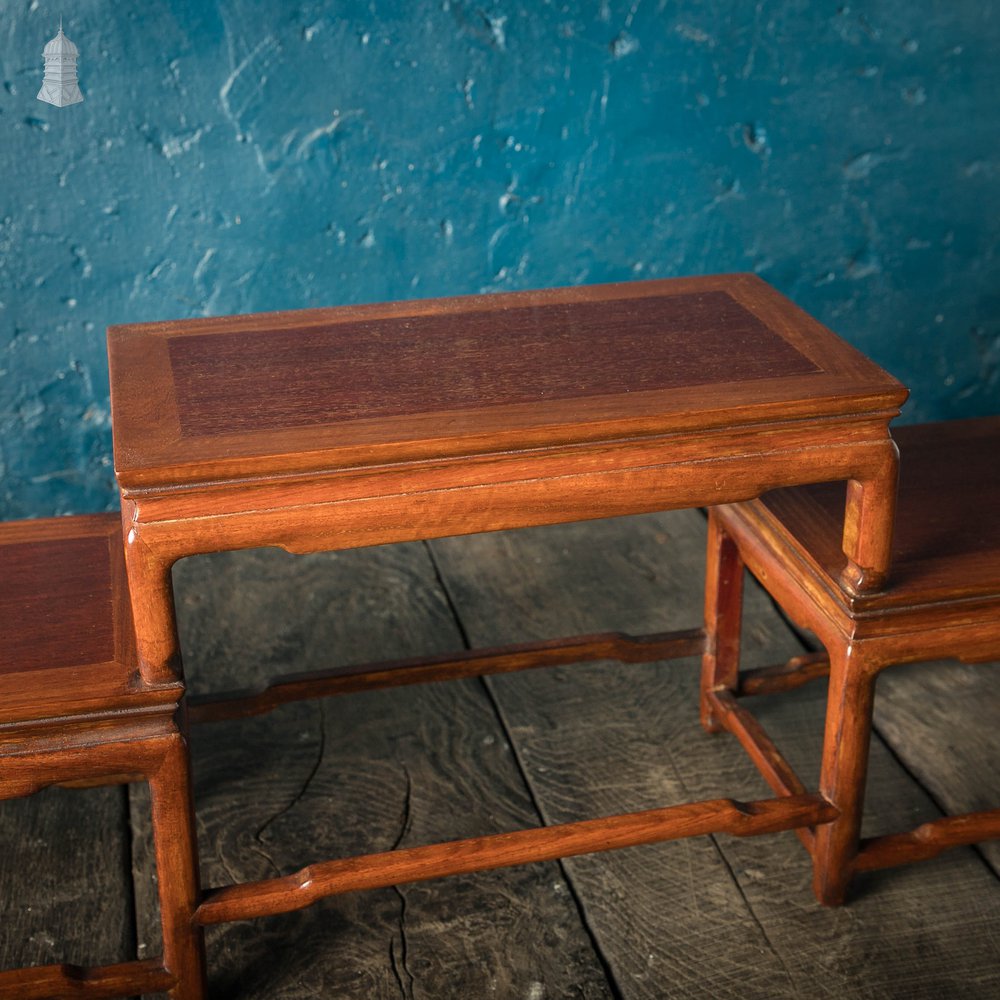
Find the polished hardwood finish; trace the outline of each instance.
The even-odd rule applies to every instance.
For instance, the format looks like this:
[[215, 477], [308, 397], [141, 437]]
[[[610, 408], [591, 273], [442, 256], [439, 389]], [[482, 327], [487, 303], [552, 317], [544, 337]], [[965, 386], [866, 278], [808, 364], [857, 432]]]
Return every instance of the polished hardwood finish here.
[[194, 723], [246, 717], [263, 713], [293, 701], [399, 686], [505, 673], [605, 659], [638, 664], [701, 654], [704, 643], [704, 630], [700, 629], [641, 636], [611, 633], [517, 644], [490, 649], [334, 668], [273, 678], [257, 691], [231, 691], [188, 697], [189, 719]]
[[25, 998], [61, 996], [106, 997], [163, 989], [174, 997], [196, 995], [204, 979], [199, 933], [188, 916], [199, 894], [186, 744], [174, 720], [184, 688], [178, 683], [149, 686], [139, 676], [125, 574], [120, 519], [113, 514], [0, 524], [0, 634], [0, 798], [25, 797], [51, 785], [84, 786], [145, 780], [152, 794], [164, 946], [161, 958], [90, 968], [59, 965], [0, 971], [0, 996]]
[[[90, 999], [123, 997], [137, 992], [146, 993], [166, 992], [175, 985], [175, 977], [166, 971], [159, 960], [145, 960], [93, 968], [86, 968], [65, 964], [29, 968], [19, 972], [15, 977], [0, 972], [0, 995], [7, 995], [18, 1000], [49, 1000], [65, 997], [81, 997]], [[3, 992], [8, 985], [10, 993]]]
[[338, 893], [393, 886], [451, 875], [475, 872], [711, 833], [748, 836], [831, 822], [838, 811], [818, 795], [803, 794], [753, 802], [720, 799], [518, 831], [313, 864], [289, 876], [221, 888], [207, 893], [194, 917], [199, 924], [227, 922], [296, 910]]
[[109, 328], [116, 471], [124, 490], [374, 467], [390, 463], [417, 462], [648, 436], [695, 429], [753, 426], [765, 420], [872, 415], [897, 406], [906, 396], [898, 383], [756, 277], [733, 275], [153, 323]]
[[[880, 585], [888, 570], [896, 481], [896, 452], [887, 428], [906, 394], [902, 386], [754, 276], [739, 275], [111, 328], [108, 333], [116, 470], [121, 488], [126, 560], [142, 678], [156, 686], [182, 677], [170, 569], [184, 556], [263, 545], [304, 553], [566, 522], [746, 499], [778, 486], [831, 479], [848, 482], [843, 533], [845, 585], [858, 592]], [[225, 921], [290, 910], [351, 886], [385, 885], [717, 830], [771, 831], [828, 824], [835, 812], [807, 791], [791, 792], [783, 780], [778, 798], [744, 807], [718, 799], [641, 814], [617, 813], [600, 819], [311, 865], [300, 877], [222, 887], [188, 914], [193, 922]], [[600, 656], [685, 655], [701, 648], [699, 630], [630, 640], [596, 636], [281, 679], [261, 694], [194, 706], [204, 719], [256, 712], [301, 697], [526, 668]], [[743, 726], [767, 755], [763, 736]]]
[[[621, 299], [504, 304], [498, 321], [495, 302], [454, 310], [444, 325], [439, 315], [333, 317], [319, 324], [306, 312], [302, 326], [279, 331], [245, 329], [172, 337], [167, 341], [170, 371], [176, 390], [181, 435], [187, 438], [255, 432], [263, 425], [280, 430], [341, 425], [351, 421], [452, 412], [477, 417], [486, 408], [547, 404], [711, 384], [718, 378], [721, 360], [737, 341], [748, 355], [738, 374], [741, 382], [820, 373], [820, 368], [724, 291], [640, 296], [623, 305]], [[204, 383], [224, 384], [226, 393], [205, 393]], [[261, 374], [266, 372], [269, 392], [261, 400]], [[392, 426], [390, 444], [395, 444], [400, 432]], [[434, 365], [428, 365], [428, 347], [434, 351]]]
[[120, 519], [116, 514], [35, 520], [0, 524], [0, 636], [0, 726], [64, 715], [131, 707], [140, 688], [145, 703], [177, 701], [177, 684], [154, 687], [141, 684], [137, 670], [130, 604], [127, 596]]
[[887, 426], [907, 393], [896, 381], [754, 276], [736, 275], [113, 327], [108, 334], [116, 472], [120, 483], [141, 668], [147, 681], [170, 680], [179, 674], [169, 574], [176, 559], [199, 553], [267, 544], [301, 553], [748, 499], [776, 486], [826, 479], [851, 481], [843, 539], [850, 557], [843, 576], [855, 590], [879, 585], [888, 568], [896, 468]]
[[710, 654], [705, 657], [703, 695], [709, 716], [720, 698], [793, 684], [829, 672], [828, 707], [820, 791], [841, 813], [833, 823], [817, 828], [814, 855], [816, 895], [825, 903], [843, 902], [852, 873], [931, 857], [947, 847], [1000, 836], [1000, 808], [931, 823], [906, 834], [892, 835], [858, 843], [876, 679], [880, 672], [893, 665], [940, 659], [983, 662], [1000, 658], [1000, 477], [995, 456], [1000, 448], [1000, 416], [901, 428], [896, 433], [902, 456], [892, 584], [879, 593], [861, 595], [844, 590], [838, 581], [843, 562], [838, 553], [837, 511], [843, 492], [823, 484], [779, 491], [752, 502], [721, 507], [711, 512], [713, 540], [729, 554], [707, 582], [710, 604], [732, 590], [744, 564], [800, 626], [814, 631], [827, 652], [827, 660], [810, 657], [784, 671], [769, 671], [743, 685], [733, 671], [739, 652], [732, 644], [736, 610], [708, 619]]
[[[994, 996], [1000, 971], [994, 926], [1000, 921], [995, 873], [974, 850], [953, 851], [930, 864], [865, 876], [861, 896], [846, 911], [819, 907], [809, 897], [809, 866], [797, 840], [789, 835], [701, 839], [565, 861], [589, 925], [615, 972], [616, 996], [636, 1000], [683, 997], [803, 998], [822, 993], [833, 997]], [[606, 812], [726, 795], [747, 800], [765, 795], [757, 771], [734, 738], [706, 739], [696, 720], [697, 664], [689, 662], [622, 670], [612, 664], [529, 672], [485, 680], [516, 743], [532, 793], [548, 823]], [[671, 513], [433, 542], [430, 546], [472, 644], [478, 646], [595, 627], [640, 632], [682, 627], [702, 614], [706, 527], [696, 512]], [[938, 811], [899, 762], [927, 752], [907, 731], [894, 727], [891, 751], [876, 734], [869, 765], [874, 796], [866, 813], [867, 833], [904, 828], [937, 817]], [[814, 792], [825, 706], [823, 684], [807, 684], [781, 697], [739, 702], [755, 713]], [[744, 599], [744, 657], [748, 663], [773, 663], [804, 652], [757, 583], [747, 580]], [[992, 670], [972, 671], [966, 690], [982, 692], [984, 723], [1000, 700], [989, 684]], [[882, 674], [918, 702], [922, 667]], [[955, 700], [946, 709], [955, 734], [971, 723], [968, 703]], [[985, 765], [981, 788], [1000, 787]], [[954, 781], [955, 791], [977, 787], [962, 775]]]
[[[931, 862], [859, 876], [859, 898], [847, 911], [818, 907], [808, 894], [809, 867], [796, 837], [703, 837], [332, 897], [317, 906], [272, 918], [206, 926], [211, 996], [245, 1000], [331, 996], [346, 1000], [401, 996], [409, 986], [428, 996], [527, 996], [538, 981], [549, 995], [630, 1000], [740, 995], [747, 1000], [795, 1000], [819, 982], [840, 1000], [909, 994], [994, 999], [1000, 982], [1000, 922], [990, 850], [954, 849]], [[306, 862], [403, 848], [722, 796], [750, 802], [770, 795], [736, 739], [708, 739], [697, 724], [697, 665], [684, 662], [617, 667], [600, 662], [302, 702], [259, 716], [191, 729], [203, 885], [221, 885], [293, 873]], [[475, 648], [588, 632], [654, 633], [682, 627], [701, 618], [706, 522], [696, 510], [300, 557], [265, 549], [185, 559], [174, 574], [188, 692], [263, 685], [280, 673], [443, 653], [462, 646], [462, 631]], [[128, 858], [137, 879], [137, 939], [158, 954], [158, 913], [143, 783], [120, 788], [58, 791], [0, 804], [0, 898], [17, 904], [0, 907], [0, 968], [64, 961], [97, 965], [129, 956]], [[922, 785], [943, 804], [957, 797], [1000, 802], [991, 731], [975, 736], [1000, 704], [991, 669], [945, 663], [884, 672], [880, 678], [865, 835], [914, 827], [940, 815]], [[813, 683], [761, 703], [745, 700], [815, 792], [826, 685]], [[745, 662], [778, 663], [803, 650], [756, 583], [747, 581]], [[940, 741], [908, 723], [915, 713], [940, 730]], [[978, 748], [985, 750], [979, 771], [955, 767]], [[110, 855], [112, 868], [102, 877], [97, 850]]]

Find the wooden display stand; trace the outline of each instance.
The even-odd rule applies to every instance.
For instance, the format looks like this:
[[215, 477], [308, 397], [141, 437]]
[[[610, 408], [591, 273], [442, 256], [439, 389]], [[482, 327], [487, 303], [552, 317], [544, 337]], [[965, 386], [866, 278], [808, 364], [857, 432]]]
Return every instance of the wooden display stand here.
[[[174, 685], [182, 678], [170, 570], [181, 557], [265, 545], [303, 553], [747, 500], [775, 487], [830, 480], [847, 481], [841, 579], [850, 594], [880, 587], [889, 568], [898, 458], [887, 428], [907, 394], [900, 384], [753, 275], [738, 275], [115, 327], [109, 330], [112, 413], [128, 570], [142, 678], [147, 686]], [[802, 789], [760, 802], [709, 801], [315, 864], [287, 877], [210, 889], [189, 915], [192, 941], [202, 926], [302, 908], [327, 895], [712, 832], [747, 834], [817, 827], [834, 819], [837, 811], [821, 796]], [[254, 713], [294, 699], [609, 657], [645, 662], [704, 652], [703, 629], [658, 636], [587, 636], [278, 679], [261, 693], [194, 703], [192, 714], [207, 719]], [[181, 968], [174, 996], [199, 997], [202, 970]], [[743, 738], [766, 756], [767, 738], [749, 729]]]
[[52, 785], [88, 786], [142, 780], [150, 784], [164, 950], [163, 957], [88, 968], [55, 964], [0, 972], [0, 997], [36, 1000], [66, 996], [107, 997], [179, 989], [178, 996], [199, 996], [203, 990], [201, 940], [189, 917], [199, 898], [187, 747], [174, 719], [184, 690], [180, 683], [148, 686], [139, 678], [126, 585], [120, 522], [117, 515], [96, 515], [0, 524], [0, 635], [0, 799], [26, 796]]
[[[710, 553], [708, 578], [708, 645], [702, 685], [703, 718], [710, 728], [726, 727], [745, 740], [754, 723], [736, 697], [792, 688], [816, 676], [830, 676], [820, 793], [839, 810], [835, 821], [803, 836], [813, 855], [816, 894], [827, 905], [843, 902], [852, 873], [930, 858], [947, 848], [1000, 836], [1000, 808], [939, 819], [912, 831], [859, 842], [876, 678], [881, 671], [896, 664], [943, 659], [982, 662], [1000, 659], [1000, 464], [1000, 417], [898, 428], [896, 435], [902, 454], [898, 526], [891, 587], [880, 593], [857, 595], [846, 592], [838, 582], [844, 562], [838, 543], [842, 487], [833, 484], [778, 491], [757, 501], [718, 508], [710, 512]], [[744, 564], [798, 624], [815, 632], [827, 653], [802, 658], [776, 671], [739, 671], [740, 593]], [[805, 787], [778, 754], [755, 760], [778, 794], [798, 794]]]

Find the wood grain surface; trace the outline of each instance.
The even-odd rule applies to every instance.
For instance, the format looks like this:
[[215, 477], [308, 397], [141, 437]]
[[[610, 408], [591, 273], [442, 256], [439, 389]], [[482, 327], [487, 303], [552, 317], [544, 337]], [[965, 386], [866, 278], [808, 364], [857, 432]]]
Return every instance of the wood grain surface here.
[[[0, 672], [31, 671], [104, 663], [113, 660], [116, 650], [112, 599], [110, 546], [112, 536], [94, 536], [38, 543], [24, 542], [3, 546], [3, 572], [0, 576], [0, 632], [4, 637], [0, 658]], [[120, 550], [120, 535], [112, 540]]]
[[[811, 872], [805, 853], [791, 833], [745, 840], [719, 837], [564, 862], [623, 997], [718, 996], [985, 996], [1000, 983], [995, 875], [967, 848], [916, 867], [859, 879], [863, 894], [844, 910], [828, 911], [810, 899]], [[716, 794], [720, 788], [758, 795], [762, 781], [734, 739], [706, 736], [697, 724], [697, 669], [668, 664], [659, 669], [586, 666], [569, 676], [565, 669], [497, 678], [489, 681], [540, 806], [551, 821], [597, 809]], [[432, 543], [474, 643], [501, 641], [511, 632], [587, 627], [637, 629], [675, 627], [700, 614], [703, 529], [693, 512]], [[817, 780], [824, 710], [821, 682], [778, 697], [755, 699], [753, 707], [806, 783]], [[918, 822], [940, 814], [880, 742], [872, 749], [868, 821], [870, 832], [881, 832], [903, 817]], [[795, 641], [755, 588], [750, 588], [744, 643], [747, 664], [779, 660], [796, 651]]]
[[[517, 829], [540, 822], [481, 681], [460, 681], [284, 707], [267, 717], [198, 728], [192, 738], [205, 885], [285, 874], [312, 860]], [[307, 995], [374, 997], [446, 996], [460, 982], [465, 996], [603, 997], [609, 995], [606, 978], [557, 865], [546, 864], [347, 896], [292, 915], [208, 929], [211, 996], [265, 997]], [[182, 637], [196, 690], [264, 677], [291, 663], [307, 667], [461, 648], [462, 642], [424, 545], [298, 558], [271, 551], [189, 560], [177, 568]]]
[[[893, 547], [892, 586], [884, 592], [858, 596], [851, 603], [857, 613], [884, 609], [992, 597], [1000, 592], [1000, 462], [994, 457], [1000, 434], [1000, 416], [893, 428], [893, 436], [901, 451], [899, 498]], [[846, 561], [840, 543], [845, 494], [843, 484], [829, 483], [776, 491], [761, 500], [788, 527], [831, 580], [837, 579]]]
[[120, 521], [116, 514], [52, 518], [2, 523], [0, 532], [0, 723], [42, 719], [56, 712], [112, 711], [136, 703], [136, 697], [157, 697], [139, 692], [136, 675], [133, 630], [128, 595], [123, 586], [125, 573]]
[[445, 323], [437, 315], [350, 322], [277, 331], [261, 330], [173, 338], [168, 345], [182, 434], [192, 436], [252, 431], [262, 426], [288, 428], [400, 415], [552, 401], [707, 384], [718, 379], [721, 358], [734, 349], [748, 356], [739, 374], [742, 381], [819, 372], [818, 368], [723, 291], [639, 297], [624, 305], [619, 301], [558, 303], [504, 308], [500, 315], [475, 310], [451, 315]]
[[[809, 861], [793, 834], [751, 838], [707, 837], [330, 899], [299, 913], [208, 930], [212, 1000], [338, 998], [602, 998], [934, 1000], [945, 997], [991, 1000], [1000, 992], [1000, 926], [996, 874], [969, 848], [908, 868], [859, 876], [851, 905], [833, 912], [813, 902]], [[759, 798], [767, 789], [733, 738], [705, 734], [698, 723], [696, 662], [672, 664], [583, 664], [496, 678], [345, 696], [320, 703], [287, 705], [268, 716], [197, 728], [193, 747], [206, 884], [282, 874], [314, 859], [723, 795]], [[686, 627], [700, 620], [705, 537], [702, 516], [689, 512], [455, 539], [412, 545], [299, 558], [275, 550], [225, 554], [181, 562], [175, 570], [184, 646], [195, 690], [240, 687], [272, 673], [459, 650], [466, 634], [476, 645], [607, 630], [641, 632]], [[137, 901], [140, 953], [156, 953], [144, 786], [132, 785], [134, 823], [127, 827], [118, 790], [58, 790], [0, 805], [0, 962], [119, 959], [130, 954], [132, 931], [124, 888], [129, 856], [141, 879]], [[995, 781], [988, 759], [973, 748], [965, 767], [942, 752], [959, 746], [956, 736], [935, 744], [931, 733], [986, 729], [999, 698], [986, 665], [963, 679], [907, 667], [885, 673], [876, 718], [896, 746], [873, 748], [866, 834], [898, 829], [940, 815], [919, 782], [949, 784], [972, 801]], [[752, 706], [807, 784], [817, 779], [825, 684], [819, 680], [789, 694], [755, 698]], [[756, 588], [750, 586], [743, 638], [748, 665], [778, 662], [802, 647]], [[914, 707], [934, 692], [937, 715], [919, 721]]]
[[232, 478], [330, 470], [617, 438], [720, 425], [741, 426], [776, 419], [887, 413], [900, 405], [907, 393], [899, 383], [753, 274], [641, 282], [111, 327], [108, 337], [116, 474], [125, 491]]
[[[975, 664], [1000, 657], [1000, 476], [993, 458], [1000, 443], [1000, 416], [902, 427], [897, 435], [901, 469], [892, 585], [882, 594], [858, 595], [843, 592], [836, 583], [843, 561], [835, 557], [839, 533], [836, 511], [842, 501], [833, 490], [808, 486], [776, 492], [751, 503], [712, 509], [712, 532], [724, 530], [749, 568], [795, 621], [815, 632], [830, 658], [827, 736], [820, 790], [841, 812], [835, 822], [816, 831], [815, 883], [818, 896], [829, 904], [843, 903], [855, 860], [859, 871], [926, 860], [948, 846], [1000, 838], [1000, 810], [996, 779], [979, 780], [969, 813], [889, 831], [858, 846], [865, 768], [878, 674], [886, 669], [891, 676], [904, 664], [947, 658]], [[897, 704], [896, 725], [906, 725], [912, 742], [919, 734], [940, 750], [945, 769], [954, 772], [997, 745], [995, 738], [983, 740], [984, 724], [973, 725], [968, 742], [950, 721], [951, 705], [946, 681], [929, 691], [927, 706]], [[960, 781], [954, 793], [946, 791], [940, 776], [931, 784], [941, 805], [965, 800], [968, 784]], [[970, 778], [984, 768], [973, 764]]]

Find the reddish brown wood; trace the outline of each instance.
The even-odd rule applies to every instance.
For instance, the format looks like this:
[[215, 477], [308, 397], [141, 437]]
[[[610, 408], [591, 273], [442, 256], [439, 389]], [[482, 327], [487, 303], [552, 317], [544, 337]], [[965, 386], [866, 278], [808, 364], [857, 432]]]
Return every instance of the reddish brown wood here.
[[[73, 667], [112, 662], [115, 658], [115, 622], [111, 606], [111, 561], [108, 546], [112, 540], [118, 545], [117, 527], [111, 522], [113, 532], [51, 541], [12, 543], [4, 547], [4, 573], [0, 586], [0, 632], [4, 637], [0, 661], [0, 673], [41, 670], [58, 667]], [[68, 648], [67, 635], [73, 636], [73, 648]]]
[[764, 695], [792, 690], [813, 680], [828, 677], [830, 669], [829, 658], [825, 652], [814, 652], [800, 655], [792, 658], [784, 664], [742, 671], [739, 678], [738, 691], [739, 696]]
[[[190, 554], [269, 545], [296, 552], [361, 546], [743, 500], [778, 486], [833, 478], [850, 482], [846, 569], [857, 588], [878, 583], [888, 567], [896, 457], [887, 426], [907, 393], [898, 383], [754, 276], [738, 275], [111, 328], [108, 335], [116, 469], [121, 487], [125, 553], [142, 678], [152, 686], [176, 683], [181, 675], [170, 575], [174, 561]], [[828, 820], [834, 813], [807, 796], [740, 809], [726, 800], [344, 862], [317, 864], [299, 881], [225, 889], [199, 908], [200, 920], [225, 920], [294, 908], [345, 884], [348, 871], [358, 888], [715, 830], [784, 829]], [[426, 663], [338, 672], [318, 681], [295, 677], [227, 709], [204, 706], [204, 713], [253, 710], [306, 694], [561, 662], [566, 651], [538, 647]], [[199, 944], [184, 931], [196, 890], [196, 874], [180, 865], [170, 935], [181, 942], [178, 974], [194, 977]], [[701, 652], [700, 633], [692, 632], [656, 651], [665, 654]], [[574, 656], [620, 652], [622, 642], [600, 639]], [[723, 650], [726, 665], [717, 681], [732, 683], [732, 651]], [[183, 796], [162, 815], [191, 815]]]
[[926, 823], [910, 831], [862, 840], [854, 864], [854, 870], [858, 872], [911, 863], [932, 858], [953, 847], [978, 843], [986, 840], [1000, 838], [1000, 810], [994, 809], [946, 817]]
[[67, 964], [31, 967], [0, 972], [0, 996], [20, 1000], [51, 1000], [55, 998], [84, 998], [88, 1000], [101, 1000], [126, 996], [135, 993], [155, 993], [168, 992], [175, 985], [176, 979], [165, 970], [158, 959], [87, 968]]
[[[841, 586], [845, 563], [840, 554], [839, 511], [843, 509], [843, 488], [824, 485], [782, 490], [754, 502], [720, 507], [710, 515], [737, 545], [741, 559], [796, 622], [816, 633], [830, 656], [830, 688], [820, 789], [840, 813], [836, 822], [817, 830], [815, 853], [816, 893], [825, 904], [841, 903], [853, 871], [928, 858], [947, 847], [997, 835], [1000, 810], [944, 819], [913, 832], [875, 839], [858, 855], [858, 842], [875, 683], [878, 673], [889, 666], [910, 662], [953, 658], [975, 663], [1000, 658], [1000, 478], [995, 457], [1000, 447], [1000, 416], [939, 424], [903, 427], [896, 432], [902, 456], [892, 584], [880, 593], [858, 594]], [[748, 687], [760, 689], [760, 676], [749, 679]], [[801, 677], [814, 672], [809, 665], [792, 676]], [[773, 674], [764, 678], [765, 689], [772, 684]]]
[[739, 703], [730, 691], [716, 691], [709, 694], [714, 716], [719, 719], [721, 726], [735, 735], [747, 751], [768, 783], [777, 794], [785, 796], [807, 794], [807, 788], [788, 763], [756, 719]]
[[[841, 546], [845, 552], [851, 554], [839, 576], [839, 583], [849, 594], [860, 594], [881, 589], [887, 582], [891, 556], [892, 531], [884, 528], [894, 526], [898, 471], [898, 452], [891, 446], [872, 458], [874, 465], [864, 474], [851, 477], [847, 483], [847, 497]], [[853, 556], [862, 551], [863, 555]]]
[[746, 836], [828, 822], [836, 812], [816, 795], [805, 795], [747, 803], [721, 799], [439, 844], [314, 864], [290, 876], [210, 890], [195, 917], [202, 924], [226, 922], [301, 909], [329, 895], [425, 880], [453, 874], [479, 871], [718, 832]]
[[886, 427], [905, 396], [904, 388], [753, 275], [734, 275], [111, 328], [108, 335], [116, 469], [122, 490], [128, 562], [142, 671], [150, 683], [174, 679], [180, 672], [169, 592], [169, 566], [187, 554], [270, 544], [301, 553], [748, 499], [776, 486], [833, 478], [852, 481], [849, 552], [857, 586], [877, 582], [887, 568], [896, 457]]
[[172, 701], [178, 697], [177, 685], [154, 690], [139, 683], [130, 606], [123, 583], [125, 574], [119, 522], [116, 515], [94, 515], [0, 524], [0, 635], [0, 722], [13, 723], [78, 712], [105, 711], [131, 707], [140, 691], [144, 701]]
[[[733, 692], [727, 690], [709, 691], [705, 697], [712, 718], [716, 720], [719, 728], [727, 730], [737, 738], [773, 791], [780, 796], [795, 796], [807, 794], [807, 788], [764, 729], [754, 716], [738, 703]], [[795, 833], [806, 848], [812, 853], [815, 843], [815, 829], [813, 825], [795, 828]]]
[[419, 683], [423, 683], [608, 659], [626, 663], [645, 663], [696, 655], [702, 651], [704, 639], [703, 629], [640, 636], [612, 633], [551, 640], [446, 655], [343, 667], [276, 678], [262, 690], [253, 692], [232, 692], [190, 697], [188, 701], [190, 720], [195, 723], [237, 718], [260, 714], [292, 701]]
[[[901, 464], [891, 587], [879, 593], [837, 596], [859, 616], [877, 610], [969, 600], [1000, 593], [1000, 523], [1000, 463], [990, 460], [997, 441], [999, 417], [896, 427], [893, 434], [904, 457]], [[764, 498], [763, 504], [794, 538], [797, 550], [807, 553], [819, 573], [835, 580], [843, 570], [846, 561], [839, 547], [839, 527], [844, 497], [842, 484], [826, 483], [803, 489], [775, 491]]]
[[190, 922], [199, 891], [186, 748], [175, 721], [183, 689], [180, 684], [148, 685], [139, 678], [125, 575], [120, 521], [113, 515], [0, 524], [0, 615], [4, 637], [0, 678], [0, 798], [22, 797], [54, 784], [80, 786], [146, 779], [152, 788], [165, 945], [164, 958], [95, 968], [55, 965], [0, 973], [0, 995], [19, 997], [107, 997], [167, 990], [176, 1000], [199, 1000], [205, 995], [200, 933]]
[[[749, 354], [739, 373], [740, 382], [820, 372], [818, 367], [724, 291], [633, 297], [624, 310], [620, 300], [551, 302], [503, 308], [502, 315], [478, 307], [451, 313], [445, 325], [437, 314], [341, 321], [332, 313], [328, 323], [314, 322], [279, 331], [246, 329], [169, 338], [169, 364], [176, 391], [181, 434], [186, 437], [253, 432], [263, 423], [274, 429], [306, 428], [358, 420], [471, 410], [681, 388], [715, 382], [721, 362], [736, 340]], [[204, 382], [226, 387], [217, 394], [203, 392]], [[433, 345], [437, 363], [427, 366], [427, 344]], [[261, 397], [261, 373], [266, 373], [268, 391]], [[621, 365], [623, 356], [635, 364]]]
[[[906, 395], [898, 383], [751, 274], [600, 286], [112, 327], [109, 336], [117, 473], [125, 490], [296, 471], [316, 471], [485, 453], [493, 442], [505, 450], [604, 440], [713, 425], [745, 424], [749, 408], [758, 419], [849, 416], [895, 409]], [[182, 432], [181, 408], [193, 415], [195, 435]], [[251, 363], [245, 366], [235, 356], [246, 349]], [[441, 393], [452, 397], [442, 409]]]
[[735, 691], [739, 682], [739, 666], [744, 572], [735, 545], [718, 527], [716, 521], [709, 520], [706, 565], [705, 622], [705, 648], [703, 653], [700, 692], [700, 712], [702, 725], [708, 732], [718, 732], [724, 725], [713, 715], [716, 704], [711, 695], [724, 691]]
[[0, 757], [5, 763], [0, 775], [0, 798], [15, 798], [33, 794], [49, 786], [85, 787], [100, 784], [117, 784], [154, 773], [159, 768], [164, 752], [163, 740], [172, 734], [174, 705], [161, 706], [155, 704], [140, 712], [78, 717], [71, 714], [61, 718], [50, 718], [41, 726], [0, 726]]
[[876, 672], [858, 651], [857, 646], [846, 645], [830, 650], [830, 678], [820, 780], [820, 790], [823, 796], [837, 807], [839, 814], [835, 822], [817, 829], [814, 850], [814, 890], [818, 899], [826, 905], [839, 905], [845, 901], [859, 840], [870, 743]]
[[193, 915], [201, 897], [192, 785], [186, 741], [177, 731], [171, 738], [156, 772], [149, 777], [163, 946], [163, 962], [178, 981], [174, 996], [180, 1000], [200, 1000], [207, 995], [204, 943], [201, 929], [193, 921]]

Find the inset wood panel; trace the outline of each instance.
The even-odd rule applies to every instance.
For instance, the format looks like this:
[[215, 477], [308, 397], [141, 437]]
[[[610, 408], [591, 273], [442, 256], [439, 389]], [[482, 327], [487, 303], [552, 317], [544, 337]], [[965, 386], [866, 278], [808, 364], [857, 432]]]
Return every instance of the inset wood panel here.
[[112, 711], [137, 704], [137, 697], [152, 705], [176, 698], [176, 690], [144, 691], [138, 680], [133, 623], [126, 586], [120, 516], [114, 513], [11, 522], [0, 525], [0, 725], [75, 712]]
[[115, 657], [115, 622], [112, 605], [112, 584], [110, 536], [104, 535], [35, 543], [25, 542], [2, 546], [0, 550], [0, 636], [0, 673], [76, 666], [107, 661]]
[[740, 381], [819, 372], [819, 368], [723, 291], [613, 301], [555, 303], [437, 316], [332, 323], [327, 326], [207, 334], [171, 339], [168, 346], [182, 432], [186, 436], [237, 433], [261, 427], [292, 428], [340, 421], [570, 399], [707, 384], [727, 376], [728, 359], [734, 352], [741, 358]]

